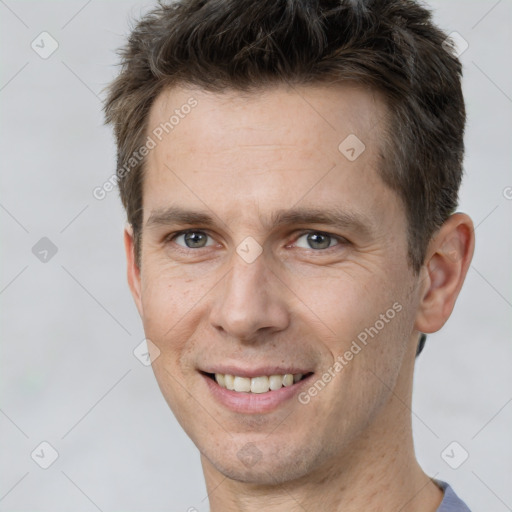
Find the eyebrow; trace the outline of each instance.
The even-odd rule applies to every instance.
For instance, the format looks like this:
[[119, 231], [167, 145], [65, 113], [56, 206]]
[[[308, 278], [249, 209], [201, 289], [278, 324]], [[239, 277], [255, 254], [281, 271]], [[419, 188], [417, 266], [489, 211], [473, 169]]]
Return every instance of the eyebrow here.
[[[363, 235], [371, 235], [373, 226], [372, 222], [364, 215], [351, 211], [344, 211], [338, 208], [324, 208], [326, 209], [302, 207], [276, 211], [271, 214], [269, 220], [259, 218], [265, 227], [277, 228], [288, 225], [311, 224], [318, 224], [349, 229]], [[146, 228], [175, 225], [187, 225], [202, 226], [206, 228], [215, 228], [219, 223], [226, 224], [222, 221], [217, 222], [214, 217], [208, 212], [192, 210], [178, 206], [171, 206], [164, 209], [157, 209], [152, 211], [146, 223]]]

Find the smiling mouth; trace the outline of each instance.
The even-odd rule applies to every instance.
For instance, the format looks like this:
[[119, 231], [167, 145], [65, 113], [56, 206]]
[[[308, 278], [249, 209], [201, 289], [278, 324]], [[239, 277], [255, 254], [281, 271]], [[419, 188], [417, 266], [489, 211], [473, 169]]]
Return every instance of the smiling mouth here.
[[250, 393], [257, 394], [266, 393], [270, 391], [276, 391], [284, 387], [289, 387], [296, 383], [309, 377], [313, 373], [299, 374], [289, 374], [279, 375], [259, 376], [250, 378], [226, 374], [201, 372], [206, 376], [213, 380], [222, 388], [241, 393]]

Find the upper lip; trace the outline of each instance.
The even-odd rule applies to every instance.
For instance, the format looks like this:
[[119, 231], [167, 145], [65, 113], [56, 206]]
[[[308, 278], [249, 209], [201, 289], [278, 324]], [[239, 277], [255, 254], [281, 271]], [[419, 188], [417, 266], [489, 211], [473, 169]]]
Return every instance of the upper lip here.
[[281, 375], [290, 374], [294, 375], [298, 374], [302, 374], [304, 375], [312, 372], [312, 370], [296, 366], [290, 366], [286, 367], [282, 366], [267, 366], [251, 367], [251, 368], [229, 365], [213, 365], [201, 369], [202, 372], [214, 374], [217, 373], [250, 378], [262, 376]]

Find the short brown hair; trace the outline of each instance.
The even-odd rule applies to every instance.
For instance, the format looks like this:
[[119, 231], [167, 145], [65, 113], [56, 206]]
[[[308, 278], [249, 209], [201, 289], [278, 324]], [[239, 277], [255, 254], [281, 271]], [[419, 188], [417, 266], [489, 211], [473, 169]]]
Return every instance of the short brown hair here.
[[428, 10], [411, 0], [181, 0], [168, 4], [160, 3], [137, 23], [121, 53], [122, 71], [109, 87], [105, 108], [107, 122], [113, 124], [118, 148], [118, 179], [121, 198], [134, 232], [136, 260], [140, 266], [140, 242], [143, 214], [142, 196], [144, 159], [134, 165], [129, 172], [121, 172], [129, 158], [145, 143], [150, 108], [161, 91], [175, 85], [189, 85], [215, 92], [230, 90], [256, 92], [260, 88], [282, 83], [302, 85], [350, 81], [368, 85], [384, 93], [391, 118], [386, 132], [381, 178], [402, 198], [408, 221], [408, 248], [410, 262], [416, 273], [421, 268], [429, 240], [457, 206], [464, 149], [465, 106], [461, 88], [461, 65], [444, 33], [434, 25]]

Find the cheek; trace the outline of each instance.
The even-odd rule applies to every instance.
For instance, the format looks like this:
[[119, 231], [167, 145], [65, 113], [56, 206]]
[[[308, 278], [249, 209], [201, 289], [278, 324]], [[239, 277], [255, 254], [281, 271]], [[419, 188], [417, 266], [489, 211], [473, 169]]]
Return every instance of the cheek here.
[[380, 315], [391, 309], [389, 316], [396, 314], [392, 308], [397, 299], [397, 294], [390, 291], [390, 286], [375, 274], [365, 276], [352, 273], [338, 272], [329, 277], [309, 276], [295, 282], [291, 286], [298, 300], [297, 307], [314, 320], [325, 335], [320, 337], [329, 340], [330, 350], [338, 355], [339, 351], [347, 350], [351, 341], [357, 339], [358, 335], [373, 325], [378, 321], [380, 326]]
[[183, 392], [183, 384], [192, 365], [183, 363], [188, 360], [187, 354], [192, 350], [190, 341], [197, 326], [197, 315], [201, 314], [200, 298], [205, 292], [187, 277], [179, 276], [175, 272], [157, 270], [146, 273], [142, 282], [143, 324], [145, 336], [155, 344], [160, 352], [152, 364], [152, 368], [161, 391], [170, 408], [177, 416], [178, 421], [182, 423], [184, 417], [191, 414], [187, 400], [187, 394]]
[[191, 324], [190, 319], [196, 314], [195, 310], [198, 306], [201, 296], [201, 288], [192, 283], [190, 279], [179, 277], [168, 272], [157, 272], [148, 272], [143, 276], [141, 297], [143, 309], [143, 323], [145, 335], [159, 348], [164, 359], [170, 359], [175, 360], [175, 355], [184, 349], [185, 342], [190, 336], [189, 328]]
[[163, 353], [152, 365], [154, 374], [162, 395], [179, 423], [184, 430], [190, 433], [194, 429], [197, 422], [197, 410], [204, 407], [196, 398], [198, 395], [194, 393], [190, 394], [185, 391], [184, 383], [184, 379], [176, 365], [172, 365], [169, 361], [169, 358]]
[[204, 278], [191, 277], [187, 275], [187, 270], [158, 260], [154, 258], [148, 259], [144, 264], [142, 275], [142, 301], [144, 312], [144, 320], [153, 326], [161, 324], [169, 329], [172, 325], [180, 320], [193, 305], [199, 302], [207, 286]]
[[365, 280], [363, 275], [340, 276], [336, 279], [322, 281], [320, 286], [310, 286], [303, 281], [298, 292], [299, 297], [308, 297], [308, 307], [318, 315], [317, 326], [317, 339], [323, 344], [326, 355], [324, 371], [335, 374], [331, 388], [332, 402], [323, 412], [317, 411], [318, 415], [330, 417], [333, 410], [358, 409], [362, 419], [374, 413], [388, 400], [389, 388], [393, 389], [402, 365], [404, 353], [410, 337], [413, 320], [413, 309], [404, 287], [400, 291], [393, 283], [401, 282], [388, 275], [374, 273]]
[[[410, 333], [411, 317], [410, 313], [399, 299], [394, 301], [397, 295], [390, 295], [384, 301], [366, 300], [364, 309], [360, 303], [352, 304], [345, 303], [346, 309], [338, 314], [336, 327], [339, 335], [337, 341], [328, 347], [338, 365], [334, 370], [335, 375], [332, 386], [327, 392], [324, 403], [318, 403], [317, 416], [325, 417], [333, 432], [337, 433], [340, 439], [346, 438], [348, 433], [355, 435], [365, 427], [382, 409], [390, 398], [399, 378]], [[352, 411], [350, 415], [343, 414], [343, 411]], [[385, 320], [380, 319], [383, 314]]]

